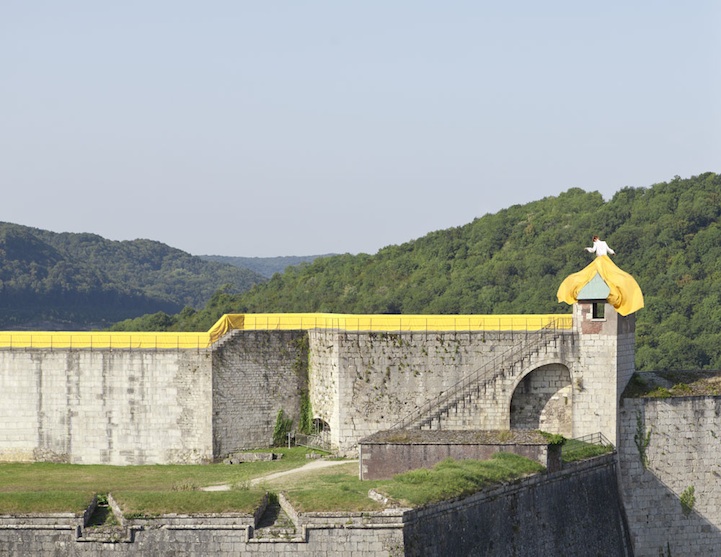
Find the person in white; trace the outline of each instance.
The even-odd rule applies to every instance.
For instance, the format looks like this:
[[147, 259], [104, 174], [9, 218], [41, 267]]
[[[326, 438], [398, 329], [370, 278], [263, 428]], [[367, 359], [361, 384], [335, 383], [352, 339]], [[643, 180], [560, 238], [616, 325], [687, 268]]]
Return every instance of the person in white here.
[[593, 247], [587, 247], [585, 248], [588, 252], [593, 253], [595, 252], [597, 257], [606, 255], [610, 254], [615, 255], [615, 251], [610, 248], [606, 242], [601, 240], [598, 236], [593, 236]]

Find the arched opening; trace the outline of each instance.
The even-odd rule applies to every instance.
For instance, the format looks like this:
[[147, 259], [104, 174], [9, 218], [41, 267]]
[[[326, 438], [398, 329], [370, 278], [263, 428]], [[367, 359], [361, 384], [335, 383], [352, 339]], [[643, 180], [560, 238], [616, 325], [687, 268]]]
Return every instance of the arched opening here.
[[330, 433], [330, 425], [324, 420], [320, 418], [313, 418], [313, 433], [319, 434], [322, 433]]
[[549, 364], [538, 368], [526, 375], [517, 386], [511, 399], [510, 424], [512, 429], [526, 429], [539, 430], [571, 437], [572, 433], [572, 387], [570, 373], [567, 367], [561, 364]]

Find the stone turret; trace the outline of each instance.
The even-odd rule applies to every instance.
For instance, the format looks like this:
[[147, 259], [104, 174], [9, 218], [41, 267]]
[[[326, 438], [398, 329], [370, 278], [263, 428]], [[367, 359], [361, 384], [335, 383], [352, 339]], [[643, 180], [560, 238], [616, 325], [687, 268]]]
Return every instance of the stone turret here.
[[580, 373], [574, 387], [574, 404], [573, 433], [574, 437], [600, 432], [613, 443], [617, 445], [617, 419], [620, 397], [634, 372], [635, 336], [635, 314], [621, 315], [607, 300], [611, 289], [597, 273], [579, 292], [573, 308], [574, 329], [578, 332]]

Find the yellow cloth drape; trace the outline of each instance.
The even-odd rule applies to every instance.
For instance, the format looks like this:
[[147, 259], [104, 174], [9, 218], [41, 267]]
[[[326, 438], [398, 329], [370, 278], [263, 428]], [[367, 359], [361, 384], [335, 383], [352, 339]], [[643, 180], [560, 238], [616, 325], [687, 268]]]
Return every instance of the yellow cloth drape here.
[[209, 331], [210, 341], [211, 344], [215, 342], [230, 331], [234, 329], [244, 329], [245, 314], [225, 314], [217, 321]]
[[572, 304], [578, 301], [577, 296], [586, 284], [598, 273], [611, 290], [607, 300], [621, 315], [628, 315], [644, 307], [644, 301], [642, 292], [636, 281], [632, 276], [615, 265], [608, 256], [599, 256], [584, 269], [567, 277], [561, 284], [557, 293], [558, 301]]

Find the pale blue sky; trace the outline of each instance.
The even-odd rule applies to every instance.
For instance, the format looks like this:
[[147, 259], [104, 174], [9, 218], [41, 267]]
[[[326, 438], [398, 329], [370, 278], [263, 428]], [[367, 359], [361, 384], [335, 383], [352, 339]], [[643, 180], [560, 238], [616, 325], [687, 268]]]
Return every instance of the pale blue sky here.
[[1, 0], [0, 11], [0, 220], [56, 231], [92, 232], [114, 240], [151, 238], [195, 254], [265, 256], [376, 251], [444, 228], [463, 225], [482, 215], [578, 187], [601, 192], [607, 199], [624, 186], [640, 187], [721, 168], [721, 5], [718, 1], [498, 2], [362, 1], [125, 1], [121, 2]]

